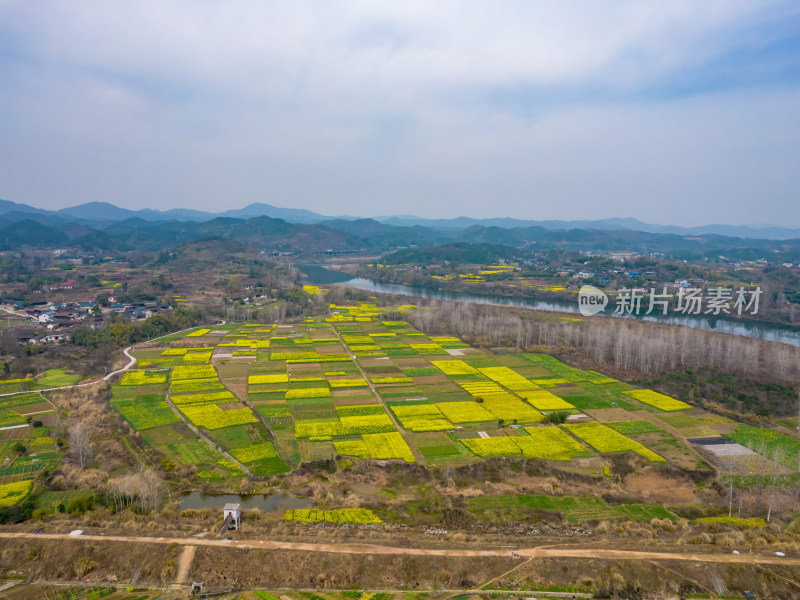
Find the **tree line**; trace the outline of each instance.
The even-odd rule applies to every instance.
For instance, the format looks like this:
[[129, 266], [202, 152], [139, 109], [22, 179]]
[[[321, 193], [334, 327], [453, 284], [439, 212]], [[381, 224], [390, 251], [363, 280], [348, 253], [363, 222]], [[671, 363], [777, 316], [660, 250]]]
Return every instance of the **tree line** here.
[[142, 321], [132, 322], [120, 316], [113, 316], [103, 327], [96, 329], [84, 326], [76, 329], [71, 334], [71, 342], [77, 345], [93, 348], [118, 348], [127, 346], [131, 344], [148, 340], [166, 334], [195, 326], [209, 319], [210, 315], [203, 309], [191, 307], [179, 307], [171, 311], [157, 314]]
[[759, 378], [787, 385], [797, 385], [800, 381], [800, 348], [786, 344], [698, 329], [617, 318], [564, 319], [543, 317], [540, 313], [496, 306], [418, 299], [424, 306], [410, 312], [406, 318], [424, 333], [452, 333], [469, 343], [492, 346], [513, 346], [522, 350], [538, 347], [557, 352], [574, 350], [617, 375], [635, 378], [690, 368], [710, 367], [755, 378]]

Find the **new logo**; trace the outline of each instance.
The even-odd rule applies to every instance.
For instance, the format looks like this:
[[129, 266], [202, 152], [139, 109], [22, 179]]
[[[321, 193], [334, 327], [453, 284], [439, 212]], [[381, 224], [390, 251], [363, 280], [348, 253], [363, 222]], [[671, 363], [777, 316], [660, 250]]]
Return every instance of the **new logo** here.
[[603, 311], [608, 303], [608, 297], [605, 292], [591, 285], [583, 285], [579, 292], [578, 300], [580, 313], [585, 316], [591, 316]]

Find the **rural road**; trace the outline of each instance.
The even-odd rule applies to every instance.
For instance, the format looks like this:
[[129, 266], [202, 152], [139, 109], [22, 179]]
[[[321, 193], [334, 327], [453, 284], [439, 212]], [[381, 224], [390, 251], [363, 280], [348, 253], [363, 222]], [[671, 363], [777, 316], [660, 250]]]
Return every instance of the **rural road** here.
[[186, 546], [183, 551], [179, 559], [177, 574], [175, 579], [175, 583], [182, 584], [186, 583], [196, 551], [197, 546]]
[[[38, 390], [31, 390], [35, 392], [46, 392], [63, 390], [94, 385], [109, 380], [115, 376], [125, 372], [132, 368], [136, 364], [137, 359], [129, 353], [135, 347], [132, 345], [122, 350], [125, 357], [129, 359], [129, 363], [125, 366], [108, 374], [101, 379], [91, 381], [72, 385]], [[153, 341], [160, 338], [197, 328], [196, 326], [176, 332], [169, 333], [149, 341]], [[23, 391], [4, 394], [0, 394], [0, 397], [12, 396], [22, 394], [30, 393], [30, 391]], [[0, 310], [19, 316], [27, 316], [7, 309], [0, 306]], [[226, 324], [223, 320], [221, 324]]]
[[72, 385], [56, 387], [44, 389], [31, 390], [4, 394], [0, 394], [0, 397], [14, 396], [16, 395], [41, 392], [46, 392], [63, 390], [91, 386], [106, 381], [119, 374], [126, 372], [136, 364], [137, 359], [128, 352], [132, 349], [132, 345], [123, 350], [123, 354], [129, 359], [129, 363], [122, 368], [110, 373], [100, 380], [94, 380], [82, 383]]
[[135, 357], [130, 354], [130, 350], [134, 347], [132, 346], [123, 349], [123, 354], [129, 359], [129, 363], [121, 369], [114, 371], [106, 375], [103, 379], [103, 381], [107, 381], [116, 375], [127, 371], [135, 365], [137, 361]]
[[77, 540], [151, 544], [176, 544], [184, 546], [207, 546], [211, 547], [274, 550], [287, 550], [362, 555], [402, 555], [458, 557], [511, 557], [513, 551], [526, 558], [577, 558], [623, 560], [674, 560], [715, 563], [781, 564], [800, 567], [800, 558], [790, 558], [768, 555], [744, 554], [740, 555], [724, 554], [680, 553], [565, 547], [541, 547], [500, 550], [442, 549], [407, 548], [370, 544], [336, 543], [330, 544], [249, 539], [229, 540], [195, 538], [149, 537], [106, 535], [83, 535], [75, 537], [68, 534], [37, 534], [25, 532], [0, 532], [0, 539]]
[[4, 306], [0, 306], [0, 310], [9, 314], [27, 319], [30, 318], [28, 317], [30, 316], [23, 312], [19, 312], [12, 309], [10, 309]]

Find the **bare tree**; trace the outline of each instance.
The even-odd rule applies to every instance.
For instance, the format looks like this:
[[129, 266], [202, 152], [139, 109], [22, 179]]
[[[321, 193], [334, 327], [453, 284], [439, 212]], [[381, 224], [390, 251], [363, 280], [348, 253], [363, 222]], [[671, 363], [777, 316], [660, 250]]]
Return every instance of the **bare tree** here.
[[486, 343], [492, 345], [514, 345], [524, 350], [533, 344], [560, 349], [565, 347], [577, 349], [600, 364], [612, 365], [619, 371], [649, 375], [661, 372], [706, 366], [751, 376], [761, 376], [785, 383], [796, 383], [800, 372], [800, 348], [785, 344], [696, 329], [609, 318], [559, 323], [518, 312], [502, 307], [421, 299], [419, 308], [410, 312], [406, 318], [421, 331], [433, 334], [452, 333], [471, 343]]
[[108, 488], [117, 510], [133, 504], [137, 499], [139, 507], [142, 511], [157, 509], [163, 493], [163, 482], [153, 469], [140, 467], [138, 472], [120, 477], [109, 481]]
[[733, 503], [733, 495], [736, 463], [734, 458], [730, 457], [722, 462], [722, 465], [727, 473], [729, 480], [729, 517], [733, 516], [732, 515]]
[[71, 427], [69, 433], [69, 443], [72, 451], [76, 457], [81, 468], [85, 468], [91, 456], [91, 435], [88, 427], [82, 422], [78, 422]]
[[798, 454], [793, 457], [792, 462], [796, 467], [794, 489], [791, 512], [794, 513], [800, 492], [800, 451]]
[[750, 469], [750, 461], [745, 462], [740, 460], [736, 462], [738, 479], [739, 483], [738, 490], [738, 496], [737, 517], [742, 517], [742, 512], [745, 489], [746, 491], [745, 479]]
[[773, 508], [773, 503], [777, 486], [778, 475], [780, 468], [780, 464], [785, 457], [785, 455], [781, 448], [775, 448], [773, 452], [773, 461], [768, 502], [768, 507], [766, 521], [769, 522]]
[[157, 508], [161, 500], [161, 496], [163, 491], [163, 483], [153, 469], [141, 469], [139, 474], [140, 484], [139, 496], [143, 510], [153, 510]]

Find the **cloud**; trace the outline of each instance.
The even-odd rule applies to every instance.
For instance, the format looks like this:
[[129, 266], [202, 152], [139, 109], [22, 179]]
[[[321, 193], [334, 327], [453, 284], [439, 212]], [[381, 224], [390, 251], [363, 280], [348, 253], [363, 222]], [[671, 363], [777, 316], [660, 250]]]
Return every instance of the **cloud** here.
[[[628, 215], [662, 222], [666, 217], [647, 212], [655, 202], [685, 203], [679, 223], [714, 221], [714, 210], [703, 211], [700, 199], [724, 198], [736, 207], [724, 216], [742, 223], [763, 214], [764, 201], [776, 211], [789, 210], [798, 151], [796, 53], [791, 53], [800, 18], [796, 3], [731, 0], [652, 2], [366, 2], [174, 2], [0, 3], [0, 110], [14, 118], [0, 123], [0, 197], [54, 207], [92, 200], [114, 201], [131, 207], [195, 206], [208, 209], [257, 201], [300, 206], [335, 214], [382, 214], [411, 211], [433, 216], [494, 214], [545, 218]], [[770, 70], [777, 60], [790, 66]]]

